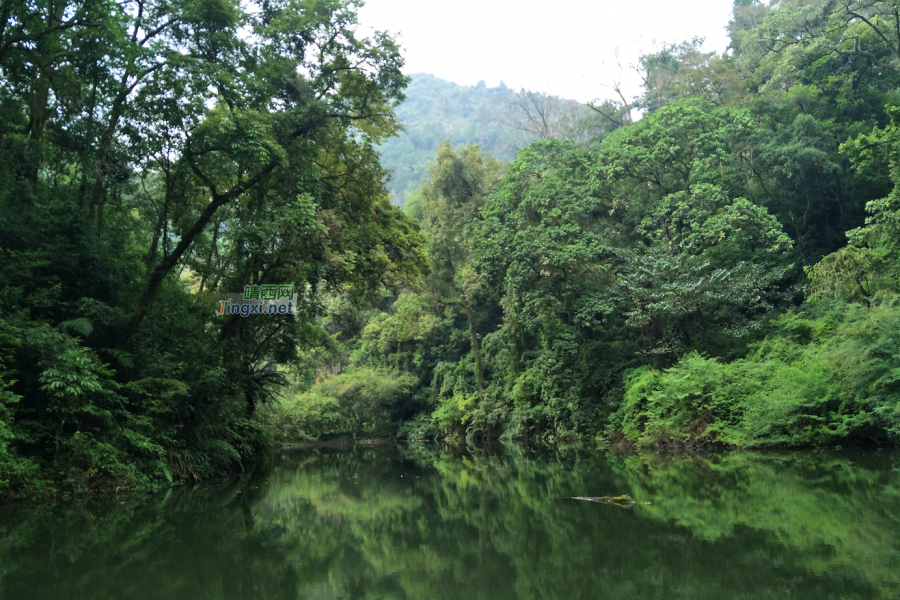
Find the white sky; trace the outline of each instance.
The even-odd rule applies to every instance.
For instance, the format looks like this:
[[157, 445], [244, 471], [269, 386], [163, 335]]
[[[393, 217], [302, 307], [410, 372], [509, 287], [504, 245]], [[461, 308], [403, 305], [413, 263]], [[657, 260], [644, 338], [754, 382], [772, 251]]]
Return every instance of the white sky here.
[[703, 49], [721, 52], [729, 45], [725, 28], [730, 18], [732, 0], [625, 0], [556, 0], [537, 2], [526, 0], [367, 0], [358, 13], [361, 27], [387, 31], [397, 34], [406, 60], [405, 73], [425, 72], [462, 85], [473, 85], [483, 79], [490, 88], [503, 82], [514, 89], [524, 88], [582, 101], [614, 96], [610, 84], [619, 79], [628, 95], [637, 95], [641, 81], [629, 66], [635, 64], [639, 55], [653, 51], [665, 42], [679, 42], [697, 36], [707, 38]]

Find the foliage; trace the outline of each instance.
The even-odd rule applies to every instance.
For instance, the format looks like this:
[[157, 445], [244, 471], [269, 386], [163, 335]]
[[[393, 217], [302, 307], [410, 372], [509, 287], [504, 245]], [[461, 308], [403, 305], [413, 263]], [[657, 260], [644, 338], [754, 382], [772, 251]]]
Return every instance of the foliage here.
[[869, 308], [861, 305], [824, 304], [805, 314], [786, 314], [777, 321], [775, 330], [745, 358], [726, 363], [694, 353], [683, 358], [676, 366], [664, 371], [648, 369], [631, 372], [626, 383], [625, 401], [611, 423], [629, 439], [642, 444], [673, 443], [701, 444], [713, 442], [744, 446], [834, 444], [844, 440], [897, 442], [900, 424], [897, 400], [900, 389], [900, 350], [895, 333], [900, 330], [900, 302], [895, 295], [879, 295]]
[[888, 106], [887, 111], [892, 123], [883, 129], [875, 128], [870, 135], [861, 135], [844, 143], [841, 147], [860, 171], [867, 173], [888, 170], [894, 187], [888, 197], [868, 202], [866, 207], [869, 215], [864, 226], [846, 232], [850, 244], [828, 256], [809, 270], [811, 298], [835, 297], [844, 300], [868, 302], [870, 297], [878, 290], [900, 291], [898, 253], [900, 249], [900, 170], [897, 159], [900, 149], [900, 109]]
[[[0, 32], [0, 329], [0, 471], [0, 494], [145, 488], [240, 471], [269, 452], [269, 423], [256, 414], [292, 377], [302, 378], [310, 358], [335, 342], [319, 322], [327, 299], [339, 297], [350, 306], [365, 307], [383, 290], [413, 285], [428, 266], [419, 224], [389, 204], [375, 147], [398, 130], [394, 112], [407, 82], [397, 44], [383, 32], [363, 38], [356, 33], [356, 3], [341, 0], [246, 3], [214, 0], [3, 2]], [[214, 316], [219, 299], [249, 284], [290, 284], [299, 292], [293, 316]]]
[[347, 370], [318, 383], [311, 389], [305, 392], [287, 395], [274, 410], [273, 423], [276, 442], [284, 444], [337, 436], [374, 437], [390, 434], [396, 425], [396, 415], [407, 398], [414, 379], [407, 375], [396, 375], [389, 371], [362, 368]]

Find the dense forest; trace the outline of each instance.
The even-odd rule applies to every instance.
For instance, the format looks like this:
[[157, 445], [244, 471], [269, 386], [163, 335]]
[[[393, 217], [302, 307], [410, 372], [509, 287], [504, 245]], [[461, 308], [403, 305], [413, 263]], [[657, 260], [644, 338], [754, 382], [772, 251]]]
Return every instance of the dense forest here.
[[[663, 48], [639, 61], [646, 88], [636, 100], [552, 111], [552, 96], [515, 93], [507, 121], [532, 140], [509, 161], [492, 146], [440, 144], [420, 187], [404, 190], [405, 212], [388, 200], [385, 143], [403, 127], [398, 115], [408, 81], [396, 41], [386, 34], [356, 36], [356, 4], [347, 0], [27, 0], [0, 0], [0, 492], [9, 495], [149, 487], [243, 471], [277, 444], [327, 437], [474, 438], [588, 437], [602, 443], [749, 446], [897, 442], [900, 432], [900, 3], [862, 0], [735, 1], [728, 53], [704, 53], [696, 40]], [[299, 292], [295, 314], [215, 315], [223, 295], [266, 284], [291, 284]]]
[[276, 435], [285, 440], [333, 435], [484, 438], [593, 437], [605, 443], [750, 446], [896, 442], [900, 418], [900, 304], [898, 298], [897, 110], [900, 56], [896, 7], [891, 3], [736, 2], [730, 26], [731, 48], [723, 55], [704, 53], [699, 39], [672, 45], [641, 58], [639, 67], [646, 88], [629, 104], [609, 102], [575, 115], [591, 124], [551, 128], [507, 163], [479, 146], [443, 144], [431, 166], [428, 179], [412, 194], [406, 211], [419, 220], [427, 240], [430, 271], [414, 289], [384, 294], [378, 308], [366, 312], [334, 298], [320, 323], [336, 342], [332, 359], [317, 371], [315, 380], [297, 381], [276, 421]]
[[[362, 39], [355, 34], [356, 6], [343, 0], [239, 2], [230, 0], [40, 1], [3, 0], [0, 57], [2, 88], [0, 132], [0, 373], [0, 459], [3, 488], [37, 493], [71, 489], [145, 488], [172, 480], [239, 472], [268, 451], [271, 435], [257, 408], [274, 399], [293, 369], [302, 369], [302, 354], [330, 340], [317, 321], [326, 293], [363, 304], [378, 291], [415, 284], [427, 265], [424, 240], [416, 222], [389, 204], [375, 146], [398, 128], [392, 111], [407, 85], [397, 44], [383, 33]], [[215, 315], [220, 295], [260, 284], [290, 284], [299, 292], [295, 315]]]

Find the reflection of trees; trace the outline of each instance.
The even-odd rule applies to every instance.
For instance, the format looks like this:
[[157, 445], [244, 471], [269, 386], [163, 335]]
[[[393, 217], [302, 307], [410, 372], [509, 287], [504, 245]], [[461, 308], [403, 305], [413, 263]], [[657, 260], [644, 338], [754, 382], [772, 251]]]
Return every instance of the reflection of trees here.
[[664, 500], [647, 507], [645, 511], [650, 517], [687, 527], [694, 536], [712, 541], [732, 536], [741, 528], [750, 528], [764, 532], [768, 540], [801, 552], [803, 566], [816, 575], [841, 570], [852, 572], [881, 589], [900, 589], [900, 545], [897, 541], [898, 522], [896, 508], [900, 503], [900, 477], [883, 462], [866, 457], [857, 460], [826, 453], [762, 455], [747, 452], [670, 460], [651, 460], [639, 455], [620, 459], [635, 494]]
[[68, 508], [23, 508], [5, 515], [0, 531], [0, 598], [82, 600], [123, 598], [210, 599], [270, 599], [293, 598], [298, 580], [315, 576], [324, 579], [329, 565], [338, 553], [340, 541], [318, 545], [315, 553], [303, 554], [301, 560], [289, 560], [293, 547], [278, 528], [257, 521], [243, 509], [255, 503], [252, 487], [173, 493], [164, 496], [111, 498]]
[[[839, 598], [894, 597], [898, 583], [898, 522], [892, 514], [900, 493], [898, 474], [890, 469], [891, 456], [853, 458], [821, 454], [764, 455], [741, 453], [664, 458], [654, 455], [605, 456], [575, 447], [551, 449], [512, 447], [465, 449], [411, 446], [404, 449], [384, 448], [321, 450], [284, 461], [260, 482], [224, 489], [64, 510], [25, 510], [0, 531], [0, 598], [63, 598], [627, 598], [756, 598], [760, 597]], [[624, 508], [566, 500], [572, 496], [627, 493], [652, 505]]]

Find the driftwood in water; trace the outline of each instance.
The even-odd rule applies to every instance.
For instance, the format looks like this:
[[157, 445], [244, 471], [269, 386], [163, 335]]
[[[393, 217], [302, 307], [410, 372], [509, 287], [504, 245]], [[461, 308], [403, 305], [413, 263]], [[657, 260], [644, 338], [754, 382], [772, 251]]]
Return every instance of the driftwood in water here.
[[612, 504], [620, 506], [629, 506], [637, 504], [650, 504], [648, 503], [639, 503], [629, 496], [622, 495], [624, 496], [615, 496], [609, 497], [605, 496], [601, 497], [573, 497], [572, 499], [576, 500]]

